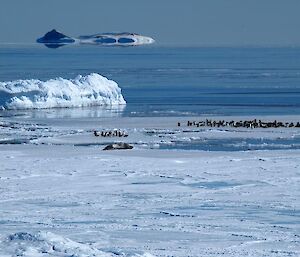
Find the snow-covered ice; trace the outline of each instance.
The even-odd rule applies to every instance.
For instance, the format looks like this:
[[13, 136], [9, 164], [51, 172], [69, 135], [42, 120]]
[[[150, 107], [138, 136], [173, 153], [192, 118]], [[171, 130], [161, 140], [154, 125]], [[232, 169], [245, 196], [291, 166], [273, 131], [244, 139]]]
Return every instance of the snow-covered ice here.
[[75, 79], [70, 80], [61, 78], [52, 79], [47, 81], [42, 81], [34, 79], [26, 80], [20, 80], [5, 82], [0, 82], [0, 108], [5, 109], [36, 109], [62, 107], [79, 107], [99, 105], [124, 105], [126, 103], [116, 82], [115, 82], [95, 73], [85, 76], [78, 75]]
[[[12, 234], [7, 237], [2, 239], [3, 240], [0, 244], [3, 248], [1, 249], [6, 251], [6, 255], [9, 256], [13, 255], [20, 256], [36, 257], [45, 256], [60, 256], [64, 257], [71, 256], [85, 257], [94, 256], [99, 257], [103, 257], [126, 256], [121, 253], [105, 252], [98, 249], [90, 244], [86, 244], [75, 242], [69, 239], [55, 234], [50, 232], [39, 232], [35, 234], [31, 234], [26, 232], [20, 232], [18, 233]], [[143, 254], [137, 254], [131, 255], [137, 257], [154, 257], [148, 253]]]
[[[112, 117], [79, 119], [62, 117], [48, 119], [32, 116], [1, 118], [3, 134], [13, 140], [15, 135], [29, 137], [25, 144], [0, 144], [0, 256], [151, 256], [236, 256], [300, 256], [300, 228], [299, 219], [300, 209], [299, 192], [300, 172], [300, 150], [228, 151], [176, 151], [153, 149], [149, 146], [170, 140], [183, 141], [185, 137], [240, 138], [266, 137], [272, 140], [281, 137], [292, 138], [300, 134], [298, 129], [260, 130], [243, 129], [222, 131], [207, 129], [199, 131], [176, 128], [177, 121], [185, 118], [130, 118]], [[126, 129], [129, 135], [125, 140], [135, 145], [134, 149], [126, 151], [102, 151], [103, 145], [116, 139], [94, 138], [93, 129], [110, 129], [114, 128]]]

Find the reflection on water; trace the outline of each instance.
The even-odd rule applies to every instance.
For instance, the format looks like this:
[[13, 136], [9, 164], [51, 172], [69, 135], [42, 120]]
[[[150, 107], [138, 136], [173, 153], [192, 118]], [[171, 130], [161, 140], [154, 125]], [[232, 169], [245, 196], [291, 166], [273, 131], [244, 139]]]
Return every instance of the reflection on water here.
[[42, 109], [20, 110], [10, 110], [0, 111], [0, 117], [15, 117], [20, 116], [23, 118], [46, 119], [52, 119], [75, 118], [88, 118], [111, 117], [121, 117], [126, 107], [125, 105], [115, 105], [113, 106], [99, 106], [79, 108], [62, 108]]
[[16, 117], [20, 116], [26, 118], [50, 118], [54, 119], [65, 118], [89, 118], [122, 117], [186, 117], [199, 116], [203, 117], [212, 116], [222, 116], [220, 115], [228, 116], [237, 115], [241, 116], [258, 115], [284, 115], [288, 113], [291, 115], [298, 115], [300, 112], [300, 108], [285, 106], [267, 106], [263, 108], [260, 106], [236, 106], [230, 105], [225, 107], [216, 105], [186, 105], [152, 104], [148, 105], [127, 103], [127, 105], [111, 106], [98, 106], [78, 108], [62, 108], [42, 109], [20, 110], [0, 110], [0, 117]]

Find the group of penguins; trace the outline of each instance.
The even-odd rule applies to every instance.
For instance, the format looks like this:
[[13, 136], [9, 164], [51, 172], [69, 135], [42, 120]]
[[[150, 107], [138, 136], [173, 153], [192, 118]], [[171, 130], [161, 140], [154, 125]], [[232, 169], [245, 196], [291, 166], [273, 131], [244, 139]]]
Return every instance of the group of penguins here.
[[[241, 127], [246, 128], [280, 128], [278, 127], [287, 128], [300, 128], [300, 122], [282, 122], [275, 120], [272, 122], [264, 122], [260, 120], [255, 119], [253, 120], [235, 121], [215, 120], [207, 119], [204, 121], [187, 121], [187, 126], [189, 127], [193, 126], [200, 127], [232, 127], [237, 128]], [[94, 131], [94, 136], [99, 137], [99, 136], [104, 137], [128, 137], [128, 135], [125, 131], [117, 130], [112, 130], [108, 131], [104, 130], [100, 132], [98, 131]], [[179, 121], [178, 124], [177, 122], [178, 127], [182, 125]]]
[[[255, 119], [253, 120], [235, 121], [215, 120], [207, 119], [204, 121], [187, 121], [187, 126], [205, 127], [232, 127], [237, 128], [241, 127], [246, 128], [280, 128], [278, 127], [287, 128], [300, 128], [300, 122], [282, 122], [275, 120], [272, 122], [264, 122], [260, 120]], [[178, 122], [178, 126], [182, 126], [180, 122]]]
[[97, 136], [106, 137], [128, 137], [128, 134], [124, 131], [118, 130], [114, 130], [106, 131], [104, 130], [100, 132], [96, 131], [94, 131], [94, 136], [99, 137]]

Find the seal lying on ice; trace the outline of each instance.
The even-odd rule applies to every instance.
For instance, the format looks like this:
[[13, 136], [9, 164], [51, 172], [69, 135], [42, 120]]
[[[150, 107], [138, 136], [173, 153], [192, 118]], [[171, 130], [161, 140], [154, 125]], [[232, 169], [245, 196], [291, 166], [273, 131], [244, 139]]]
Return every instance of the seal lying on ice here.
[[117, 150], [132, 149], [133, 147], [133, 146], [128, 144], [128, 143], [119, 142], [119, 143], [110, 144], [106, 146], [103, 150]]

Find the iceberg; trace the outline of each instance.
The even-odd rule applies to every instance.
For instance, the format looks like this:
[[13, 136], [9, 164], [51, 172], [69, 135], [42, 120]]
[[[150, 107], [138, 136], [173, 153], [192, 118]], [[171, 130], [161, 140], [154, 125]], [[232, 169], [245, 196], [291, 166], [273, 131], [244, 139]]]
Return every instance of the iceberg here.
[[80, 36], [79, 39], [81, 44], [94, 44], [98, 45], [117, 46], [136, 46], [140, 45], [151, 44], [155, 42], [156, 41], [152, 38], [134, 33], [123, 32], [125, 33], [103, 33], [87, 36]]
[[64, 35], [64, 34], [59, 32], [54, 29], [45, 34], [43, 37], [37, 39], [37, 42], [45, 44], [47, 47], [52, 48], [57, 48], [63, 46], [67, 44], [72, 44], [76, 42], [77, 40], [68, 36]]
[[20, 80], [5, 82], [0, 82], [0, 109], [40, 109], [62, 107], [82, 107], [102, 105], [124, 105], [126, 102], [121, 94], [121, 90], [117, 84], [117, 83], [102, 76], [96, 73], [85, 76], [78, 75], [75, 79], [70, 80], [62, 78], [51, 79], [46, 81], [36, 80], [37, 79]]
[[151, 44], [155, 42], [153, 38], [134, 33], [125, 32], [121, 33], [100, 33], [92, 35], [80, 36], [77, 38], [67, 36], [62, 33], [57, 31], [54, 29], [45, 34], [43, 37], [37, 39], [37, 42], [45, 45], [50, 48], [57, 48], [65, 45], [74, 44], [88, 44], [92, 45], [113, 46], [135, 46]]

